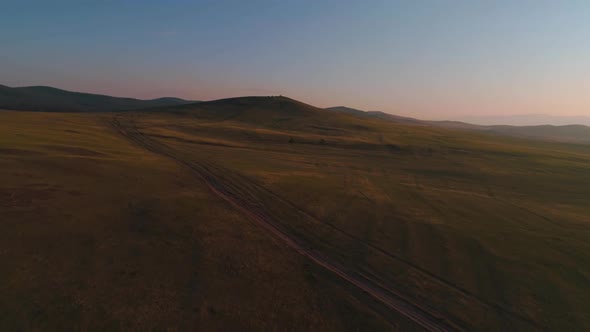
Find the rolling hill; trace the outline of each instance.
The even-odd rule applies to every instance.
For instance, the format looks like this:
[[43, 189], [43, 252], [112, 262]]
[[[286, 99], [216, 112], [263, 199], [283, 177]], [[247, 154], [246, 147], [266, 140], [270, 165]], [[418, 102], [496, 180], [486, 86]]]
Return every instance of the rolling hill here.
[[590, 145], [526, 139], [475, 130], [460, 130], [326, 110], [285, 97], [246, 97], [122, 112], [65, 113], [0, 111], [0, 312], [0, 330], [171, 330], [472, 331], [581, 331], [590, 329], [590, 238], [588, 198], [590, 194]]
[[[276, 122], [287, 121], [292, 111], [296, 109], [291, 104], [296, 104], [300, 106], [296, 119], [302, 119], [317, 113], [321, 109], [291, 100], [292, 103], [285, 102], [290, 98], [282, 97], [252, 97], [232, 98], [206, 102], [199, 106], [201, 102], [184, 100], [179, 98], [167, 97], [149, 100], [116, 97], [87, 93], [73, 92], [45, 86], [37, 86], [13, 88], [0, 85], [0, 109], [32, 111], [63, 112], [89, 112], [122, 111], [166, 108], [172, 112], [185, 112], [190, 109], [204, 117], [220, 119], [239, 116], [239, 113], [248, 112], [253, 120], [260, 124], [266, 123], [271, 119], [265, 119], [266, 114], [259, 112], [265, 109], [272, 108], [276, 111], [282, 112], [283, 117], [277, 117], [277, 112], [273, 113], [272, 121]], [[359, 117], [389, 121], [407, 124], [433, 126], [456, 129], [483, 131], [496, 134], [550, 140], [583, 143], [590, 143], [590, 127], [579, 125], [552, 126], [548, 125], [530, 126], [478, 125], [456, 121], [435, 121], [421, 120], [409, 117], [399, 116], [378, 111], [367, 111], [341, 106], [325, 108], [338, 113]], [[329, 132], [331, 123], [322, 123], [323, 116], [318, 117], [317, 129], [323, 127]], [[215, 112], [221, 108], [224, 112]], [[258, 112], [258, 117], [253, 119]]]
[[[382, 112], [366, 111], [340, 106], [327, 108], [327, 110], [335, 111], [370, 118], [379, 119], [401, 123], [431, 126], [462, 130], [471, 130], [487, 132], [495, 134], [505, 135], [545, 140], [560, 141], [576, 143], [590, 143], [590, 127], [582, 124], [564, 125], [545, 125], [523, 126], [497, 125], [480, 125], [457, 121], [439, 121], [423, 120], [407, 117], [398, 116]], [[570, 118], [579, 120], [585, 123], [581, 117], [579, 118]]]
[[[382, 306], [396, 293], [409, 306], [426, 306], [427, 315], [440, 317], [447, 330], [538, 330], [583, 329], [590, 324], [584, 314], [588, 288], [589, 269], [584, 240], [589, 234], [586, 224], [590, 212], [587, 205], [590, 146], [501, 135], [481, 130], [460, 130], [439, 126], [402, 122], [320, 109], [285, 97], [245, 97], [160, 109], [119, 117], [117, 122], [123, 133], [148, 150], [175, 160], [194, 170], [223, 199], [243, 212], [262, 227], [274, 227], [270, 233], [285, 243], [296, 243], [293, 249], [329, 265], [342, 267], [339, 275], [384, 291]], [[335, 284], [344, 279], [333, 276]]]
[[88, 93], [72, 92], [51, 87], [42, 86], [20, 87], [13, 88], [0, 85], [0, 109], [24, 110], [29, 111], [44, 111], [53, 112], [57, 111], [68, 112], [86, 112], [109, 111], [116, 111], [138, 109], [170, 105], [176, 105], [190, 103], [188, 101], [177, 98], [168, 97], [149, 100], [142, 100], [130, 98], [122, 98]]
[[549, 125], [560, 126], [578, 124], [590, 126], [590, 116], [564, 116], [541, 114], [524, 114], [522, 115], [492, 116], [464, 116], [459, 119], [462, 121], [483, 125], [497, 125], [510, 124], [516, 126], [530, 126]]
[[402, 123], [417, 124], [422, 124], [423, 121], [414, 118], [395, 115], [379, 111], [365, 111], [347, 107], [343, 106], [337, 106], [335, 107], [330, 107], [325, 109], [327, 110], [341, 112], [355, 115], [360, 116], [372, 118], [393, 121]]
[[230, 98], [184, 105], [178, 105], [169, 107], [165, 106], [151, 109], [151, 111], [181, 114], [206, 121], [235, 121], [245, 124], [253, 125], [264, 128], [313, 131], [336, 135], [347, 127], [359, 127], [358, 121], [363, 121], [354, 115], [335, 112], [327, 112], [323, 109], [283, 96], [265, 96], [263, 97], [244, 97]]

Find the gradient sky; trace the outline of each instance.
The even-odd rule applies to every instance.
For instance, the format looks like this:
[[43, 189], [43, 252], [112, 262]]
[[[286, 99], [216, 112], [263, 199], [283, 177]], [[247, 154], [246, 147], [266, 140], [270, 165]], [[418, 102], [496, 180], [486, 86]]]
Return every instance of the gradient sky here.
[[562, 115], [590, 115], [590, 1], [484, 1], [304, 1], [148, 1], [30, 1], [3, 1], [0, 10], [0, 83], [11, 86], [49, 85], [71, 90], [144, 98], [174, 96], [198, 100], [247, 95], [285, 95], [322, 107], [340, 105], [425, 118], [450, 118], [462, 115], [501, 115], [535, 113]]

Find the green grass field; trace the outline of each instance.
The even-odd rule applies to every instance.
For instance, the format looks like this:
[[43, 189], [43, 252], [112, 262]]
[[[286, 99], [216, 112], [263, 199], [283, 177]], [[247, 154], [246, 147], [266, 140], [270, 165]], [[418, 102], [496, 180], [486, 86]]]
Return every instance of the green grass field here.
[[185, 165], [127, 139], [110, 124], [115, 116], [124, 130], [133, 130], [175, 152], [180, 159], [206, 165], [221, 183], [228, 184], [250, 204], [279, 222], [281, 228], [330, 260], [442, 315], [461, 329], [486, 331], [509, 330], [582, 331], [590, 327], [590, 146], [528, 140], [365, 119], [346, 114], [324, 111], [284, 98], [255, 98], [219, 101], [158, 111], [116, 114], [0, 113], [0, 244], [0, 330], [49, 330], [62, 329], [103, 330], [352, 330], [421, 330], [401, 315], [397, 315], [283, 244], [245, 215], [218, 197]]

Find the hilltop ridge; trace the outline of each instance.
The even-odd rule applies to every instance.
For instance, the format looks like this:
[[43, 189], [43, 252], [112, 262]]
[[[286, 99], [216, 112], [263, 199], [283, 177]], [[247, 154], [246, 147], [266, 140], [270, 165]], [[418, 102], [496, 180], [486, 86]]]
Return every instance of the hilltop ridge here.
[[0, 85], [0, 109], [6, 109], [30, 111], [63, 112], [93, 112], [129, 110], [172, 105], [176, 105], [194, 102], [172, 97], [166, 97], [149, 100], [144, 100], [132, 98], [116, 97], [97, 94], [69, 91], [47, 86], [11, 87]]

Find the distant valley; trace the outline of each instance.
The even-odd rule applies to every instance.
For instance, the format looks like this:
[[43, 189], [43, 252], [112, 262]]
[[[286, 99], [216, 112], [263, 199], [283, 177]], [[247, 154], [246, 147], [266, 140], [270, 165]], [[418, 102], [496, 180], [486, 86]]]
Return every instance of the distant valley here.
[[[393, 115], [387, 113], [376, 111], [364, 111], [342, 106], [326, 108], [329, 110], [366, 117], [380, 119], [402, 123], [433, 126], [455, 129], [472, 130], [481, 131], [496, 134], [507, 135], [519, 137], [559, 141], [577, 143], [590, 143], [590, 127], [586, 125], [582, 124], [552, 125], [545, 124], [539, 125], [522, 126], [506, 125], [481, 125], [458, 121], [443, 121], [421, 120], [413, 118]], [[537, 119], [555, 120], [560, 120], [565, 123], [569, 123], [573, 121], [580, 121], [580, 123], [590, 123], [590, 119], [582, 117], [561, 118], [545, 116]], [[511, 118], [506, 118], [505, 121], [512, 121]]]

